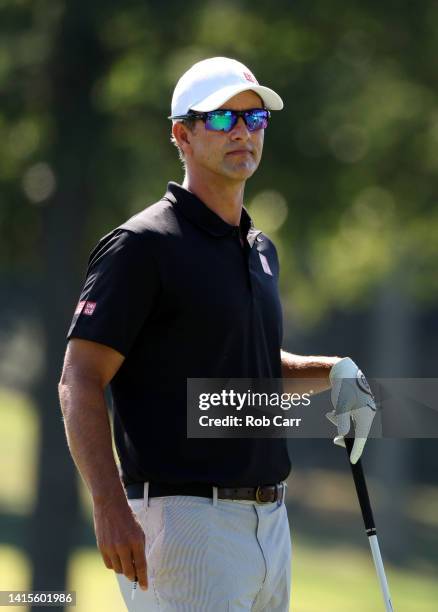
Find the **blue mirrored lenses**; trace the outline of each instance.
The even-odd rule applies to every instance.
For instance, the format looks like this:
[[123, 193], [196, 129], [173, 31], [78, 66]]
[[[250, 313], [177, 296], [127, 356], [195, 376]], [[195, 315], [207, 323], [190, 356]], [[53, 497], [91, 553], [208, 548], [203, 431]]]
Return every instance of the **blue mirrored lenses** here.
[[216, 111], [207, 113], [207, 117], [205, 123], [206, 129], [214, 131], [222, 131], [227, 132], [231, 130], [237, 122], [237, 118], [232, 111], [224, 110], [226, 111]]
[[239, 117], [243, 118], [249, 131], [255, 131], [260, 129], [264, 129], [267, 127], [270, 114], [268, 110], [264, 109], [253, 109], [246, 111], [237, 111], [221, 109], [206, 113], [205, 124], [206, 129], [213, 131], [222, 131], [227, 132], [231, 131], [236, 124]]
[[255, 109], [250, 111], [245, 114], [244, 119], [249, 131], [255, 131], [260, 129], [264, 129], [268, 126], [269, 113], [266, 109]]

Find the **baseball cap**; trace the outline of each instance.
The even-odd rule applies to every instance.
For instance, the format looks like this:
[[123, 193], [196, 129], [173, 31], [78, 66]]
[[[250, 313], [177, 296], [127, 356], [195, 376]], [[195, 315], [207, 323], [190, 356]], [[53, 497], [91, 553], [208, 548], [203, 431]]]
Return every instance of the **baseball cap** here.
[[190, 109], [199, 112], [206, 112], [214, 110], [223, 105], [229, 99], [240, 92], [251, 90], [257, 93], [262, 99], [266, 108], [270, 110], [282, 110], [283, 102], [280, 96], [270, 88], [260, 85], [252, 72], [242, 63], [234, 59], [223, 57], [214, 57], [197, 62], [181, 76], [174, 89], [171, 106], [171, 118], [187, 114]]

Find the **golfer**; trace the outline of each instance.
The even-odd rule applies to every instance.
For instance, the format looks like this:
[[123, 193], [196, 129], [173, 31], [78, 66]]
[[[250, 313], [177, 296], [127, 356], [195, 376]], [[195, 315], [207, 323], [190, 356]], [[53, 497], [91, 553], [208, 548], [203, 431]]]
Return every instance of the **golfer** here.
[[[243, 205], [245, 184], [258, 168], [271, 113], [284, 108], [280, 95], [259, 83], [250, 69], [234, 59], [215, 57], [194, 64], [177, 82], [171, 104], [172, 138], [186, 169], [183, 184], [170, 182], [163, 197], [101, 239], [90, 256], [86, 278], [68, 335], [69, 339], [59, 391], [70, 452], [92, 496], [97, 543], [106, 567], [116, 572], [127, 609], [134, 611], [287, 611], [290, 600], [291, 543], [284, 498], [290, 466], [285, 439], [188, 439], [186, 435], [187, 378], [320, 378], [320, 390], [331, 387], [334, 410], [328, 415], [338, 427], [336, 442], [342, 444], [353, 416], [356, 438], [350, 460], [358, 461], [371, 425], [375, 407], [364, 377], [350, 358], [298, 356], [282, 351], [282, 317], [278, 289], [279, 264], [274, 243], [255, 226]], [[105, 390], [109, 385], [112, 392], [114, 441], [120, 463], [120, 472], [114, 459]]]

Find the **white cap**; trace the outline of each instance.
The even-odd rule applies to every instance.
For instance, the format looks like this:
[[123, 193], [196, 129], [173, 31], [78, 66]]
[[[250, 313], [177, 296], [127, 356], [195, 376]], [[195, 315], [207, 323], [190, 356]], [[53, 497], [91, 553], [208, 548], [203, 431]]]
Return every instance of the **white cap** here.
[[262, 99], [266, 108], [270, 110], [282, 110], [283, 102], [279, 95], [271, 89], [260, 85], [251, 71], [243, 64], [233, 59], [222, 57], [214, 57], [196, 63], [181, 76], [174, 90], [171, 107], [171, 117], [185, 115], [190, 109], [201, 112], [205, 112], [217, 109], [233, 96], [244, 91], [251, 90], [257, 93]]

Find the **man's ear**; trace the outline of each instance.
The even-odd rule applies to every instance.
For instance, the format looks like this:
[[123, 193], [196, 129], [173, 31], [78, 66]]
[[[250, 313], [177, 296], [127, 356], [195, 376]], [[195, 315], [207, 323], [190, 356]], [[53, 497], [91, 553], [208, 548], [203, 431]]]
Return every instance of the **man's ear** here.
[[175, 122], [172, 127], [172, 133], [180, 148], [185, 154], [190, 147], [191, 133], [189, 129], [181, 122]]

